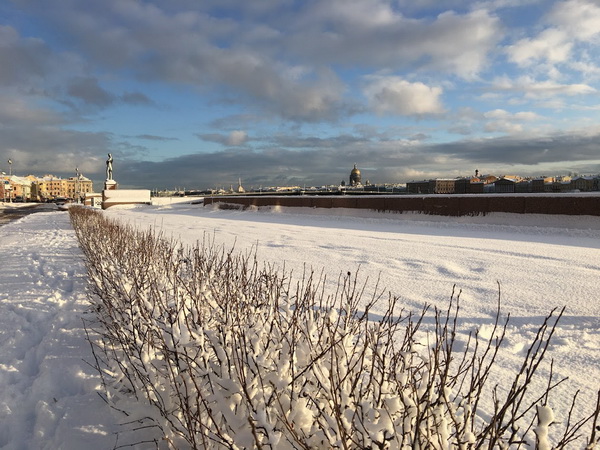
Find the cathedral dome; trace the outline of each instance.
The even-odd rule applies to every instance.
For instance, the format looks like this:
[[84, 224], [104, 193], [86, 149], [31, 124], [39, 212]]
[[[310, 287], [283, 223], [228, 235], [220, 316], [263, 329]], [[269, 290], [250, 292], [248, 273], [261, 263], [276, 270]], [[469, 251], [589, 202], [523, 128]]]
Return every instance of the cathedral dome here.
[[357, 167], [354, 163], [354, 167], [351, 172], [350, 175], [349, 181], [351, 186], [356, 186], [361, 184], [361, 173], [359, 169]]

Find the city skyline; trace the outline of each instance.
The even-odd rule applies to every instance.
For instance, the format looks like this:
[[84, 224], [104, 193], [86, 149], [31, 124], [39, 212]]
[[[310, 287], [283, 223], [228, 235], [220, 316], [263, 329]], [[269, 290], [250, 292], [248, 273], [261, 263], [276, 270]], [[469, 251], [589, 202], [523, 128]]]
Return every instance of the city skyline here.
[[[559, 190], [562, 192], [577, 191], [581, 189], [574, 184], [587, 184], [595, 180], [594, 186], [586, 186], [584, 191], [597, 190], [597, 184], [600, 179], [600, 174], [582, 174], [570, 172], [552, 175], [542, 174], [530, 176], [523, 176], [517, 173], [510, 174], [493, 172], [487, 173], [481, 173], [477, 170], [471, 174], [464, 174], [452, 177], [443, 175], [431, 178], [414, 179], [404, 183], [398, 182], [382, 182], [372, 181], [367, 177], [363, 179], [361, 170], [355, 164], [348, 177], [338, 182], [334, 182], [317, 185], [312, 185], [301, 182], [295, 185], [249, 185], [243, 182], [241, 177], [234, 183], [222, 183], [212, 186], [174, 186], [170, 188], [159, 188], [153, 187], [148, 189], [155, 193], [176, 192], [180, 193], [184, 191], [194, 193], [203, 192], [207, 193], [228, 192], [266, 192], [271, 190], [284, 191], [301, 188], [312, 190], [317, 189], [333, 190], [354, 189], [358, 190], [379, 187], [408, 189], [410, 184], [419, 185], [425, 182], [467, 181], [477, 184], [491, 184], [500, 180], [510, 180], [515, 183], [536, 181], [549, 185], [572, 185], [570, 189], [564, 186]], [[103, 190], [108, 179], [95, 182], [77, 170], [76, 176], [70, 176], [62, 177], [47, 173], [43, 175], [28, 173], [27, 175], [14, 173], [10, 176], [4, 172], [0, 172], [0, 180], [10, 180], [14, 183], [32, 185], [36, 183], [52, 181], [69, 181], [80, 180], [91, 183], [90, 189], [85, 192], [98, 193]], [[62, 193], [58, 197], [71, 197]], [[555, 188], [545, 190], [556, 192]], [[91, 189], [95, 183], [96, 189]], [[576, 180], [586, 180], [581, 182]]]
[[242, 2], [226, 0], [156, 2], [152, 1], [108, 0], [100, 4], [71, 0], [56, 0], [50, 9], [42, 0], [9, 0], [0, 6], [0, 170], [8, 173], [8, 158], [12, 173], [71, 176], [77, 167], [97, 184], [103, 180], [107, 153], [114, 155], [114, 176], [121, 186], [152, 188], [204, 188], [235, 183], [240, 177], [245, 185], [327, 185], [346, 179], [354, 163], [375, 183], [405, 183], [412, 180], [468, 175], [474, 172], [529, 176], [600, 173], [600, 7], [595, 1], [484, 0], [480, 1], [332, 0]]

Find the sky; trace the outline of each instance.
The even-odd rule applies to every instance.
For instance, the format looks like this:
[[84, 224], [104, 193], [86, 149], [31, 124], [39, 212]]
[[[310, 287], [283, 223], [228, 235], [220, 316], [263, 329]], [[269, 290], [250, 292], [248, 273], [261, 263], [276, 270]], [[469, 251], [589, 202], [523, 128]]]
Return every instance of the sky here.
[[108, 152], [114, 157], [114, 177], [121, 187], [204, 189], [237, 185], [239, 178], [245, 187], [284, 185], [319, 186], [347, 181], [354, 164], [361, 170], [364, 183], [397, 183], [439, 177], [471, 176], [474, 172], [539, 176], [600, 173], [600, 2], [589, 0], [299, 0], [178, 0], [162, 1], [4, 0], [0, 2], [0, 170], [20, 174], [74, 176], [77, 168], [101, 189]]

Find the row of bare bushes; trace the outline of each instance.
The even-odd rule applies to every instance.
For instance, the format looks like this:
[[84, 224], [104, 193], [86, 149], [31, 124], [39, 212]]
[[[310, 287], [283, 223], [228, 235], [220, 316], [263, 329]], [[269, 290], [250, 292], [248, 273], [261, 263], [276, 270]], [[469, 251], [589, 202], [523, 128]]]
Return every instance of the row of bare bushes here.
[[[397, 296], [377, 294], [365, 299], [364, 288], [351, 273], [340, 277], [335, 292], [328, 293], [324, 279], [308, 271], [296, 282], [269, 265], [260, 264], [254, 255], [218, 248], [207, 238], [192, 247], [184, 247], [154, 231], [142, 231], [107, 219], [99, 212], [84, 208], [70, 208], [71, 219], [85, 256], [90, 283], [89, 292], [95, 319], [87, 323], [95, 366], [101, 375], [108, 402], [125, 413], [159, 430], [162, 441], [154, 440], [156, 447], [183, 448], [272, 448], [281, 449], [344, 448], [436, 449], [517, 448], [592, 448], [598, 440], [595, 431], [599, 408], [582, 421], [571, 420], [571, 416], [555, 419], [547, 403], [548, 394], [562, 381], [550, 379], [542, 396], [527, 400], [526, 393], [547, 350], [561, 312], [550, 314], [539, 329], [511, 386], [495, 387], [488, 382], [508, 327], [498, 313], [492, 338], [485, 340], [474, 332], [462, 350], [455, 349], [459, 306], [454, 294], [447, 311], [423, 311], [415, 316], [403, 311]], [[553, 421], [561, 421], [565, 431], [551, 444], [547, 428]], [[434, 316], [433, 329], [424, 342], [422, 325], [428, 315]], [[492, 407], [483, 412], [481, 407], [484, 391], [493, 396]], [[384, 304], [385, 313], [373, 320], [372, 307]]]

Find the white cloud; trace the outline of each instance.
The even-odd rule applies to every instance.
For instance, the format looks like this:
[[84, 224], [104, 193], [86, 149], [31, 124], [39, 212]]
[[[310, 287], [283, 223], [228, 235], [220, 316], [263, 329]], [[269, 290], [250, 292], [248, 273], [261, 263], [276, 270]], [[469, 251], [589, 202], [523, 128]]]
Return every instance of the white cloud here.
[[10, 124], [10, 126], [17, 125], [25, 127], [30, 127], [41, 125], [45, 126], [52, 125], [57, 125], [64, 122], [60, 115], [49, 109], [39, 107], [32, 102], [26, 97], [20, 96], [16, 94], [14, 96], [4, 95], [0, 94], [0, 124], [0, 128], [4, 128], [4, 132], [8, 133], [7, 129]]
[[501, 109], [497, 109], [484, 113], [485, 119], [516, 120], [527, 121], [536, 120], [540, 118], [539, 114], [529, 111], [523, 111], [515, 113], [511, 113], [505, 110]]
[[324, 64], [355, 64], [393, 70], [408, 68], [420, 70], [440, 71], [457, 75], [465, 79], [474, 79], [486, 66], [489, 56], [503, 36], [501, 24], [497, 17], [482, 9], [462, 14], [452, 11], [447, 11], [435, 17], [415, 18], [405, 17], [386, 0], [344, 1], [321, 0], [313, 3], [307, 2], [308, 7], [302, 11], [299, 18], [290, 23], [289, 34], [283, 42], [289, 51], [300, 57]]
[[541, 60], [556, 63], [565, 62], [568, 58], [573, 44], [569, 42], [567, 33], [561, 30], [552, 28], [545, 30], [535, 38], [531, 39], [527, 38], [519, 40], [516, 44], [509, 46], [506, 50], [508, 54], [509, 60], [521, 66], [527, 66], [535, 63]]
[[525, 38], [506, 48], [509, 60], [521, 66], [528, 66], [540, 62], [546, 62], [552, 64], [571, 62], [579, 57], [573, 55], [575, 47], [578, 43], [592, 41], [600, 35], [600, 7], [597, 1], [581, 0], [568, 0], [556, 3], [549, 13], [545, 17], [546, 28], [534, 37]]
[[409, 82], [399, 77], [370, 77], [370, 81], [363, 91], [368, 100], [370, 106], [376, 113], [380, 114], [407, 115], [407, 116], [418, 115], [439, 114], [445, 111], [440, 98], [443, 90], [439, 87], [431, 87], [419, 82]]
[[239, 130], [235, 130], [231, 132], [230, 133], [227, 140], [227, 145], [232, 146], [239, 146], [244, 144], [248, 139], [247, 133], [245, 131]]
[[545, 81], [543, 82], [533, 83], [527, 87], [526, 94], [530, 97], [542, 97], [550, 95], [566, 95], [571, 96], [591, 94], [597, 92], [597, 90], [589, 85], [577, 83], [573, 84], [562, 84], [549, 81]]
[[477, 3], [480, 7], [485, 8], [491, 10], [496, 10], [505, 8], [522, 7], [531, 4], [536, 4], [540, 2], [540, 0], [482, 0]]
[[466, 79], [476, 78], [479, 72], [484, 69], [488, 59], [488, 54], [494, 50], [497, 43], [502, 38], [502, 31], [498, 19], [482, 8], [465, 15], [459, 15], [450, 11], [439, 15], [436, 21], [427, 32], [429, 36], [418, 36], [423, 42], [422, 48], [417, 41], [414, 45], [424, 53], [419, 56], [431, 55], [432, 59], [426, 68], [436, 70], [448, 70]]
[[512, 113], [503, 109], [494, 109], [483, 114], [484, 118], [489, 120], [484, 127], [485, 132], [499, 132], [511, 134], [521, 133], [524, 129], [523, 122], [530, 122], [542, 118], [537, 114], [530, 111], [523, 111]]
[[581, 0], [570, 0], [557, 3], [548, 16], [548, 20], [578, 40], [587, 41], [597, 36], [600, 32], [600, 6], [597, 1]]
[[485, 118], [496, 119], [503, 119], [507, 118], [510, 114], [508, 111], [501, 109], [497, 109], [495, 110], [489, 111], [483, 114]]
[[571, 62], [570, 67], [579, 72], [584, 76], [588, 78], [596, 78], [600, 77], [600, 67], [588, 58], [585, 58], [589, 60], [585, 60], [575, 61]]
[[537, 113], [530, 111], [521, 111], [523, 112], [518, 112], [514, 114], [514, 118], [518, 120], [527, 121], [531, 121], [540, 119], [540, 117]]
[[340, 25], [346, 27], [358, 27], [362, 29], [374, 29], [379, 27], [392, 25], [398, 21], [399, 16], [391, 8], [389, 2], [383, 2], [380, 0], [326, 0], [316, 3], [312, 17], [327, 21], [333, 20]]
[[516, 80], [511, 80], [507, 78], [499, 78], [495, 80], [492, 85], [492, 90], [497, 91], [512, 92], [524, 94], [528, 98], [542, 98], [553, 97], [559, 95], [571, 96], [592, 94], [598, 92], [595, 88], [586, 84], [579, 83], [569, 84], [563, 84], [548, 80], [544, 81], [537, 81], [529, 77], [521, 77]]

